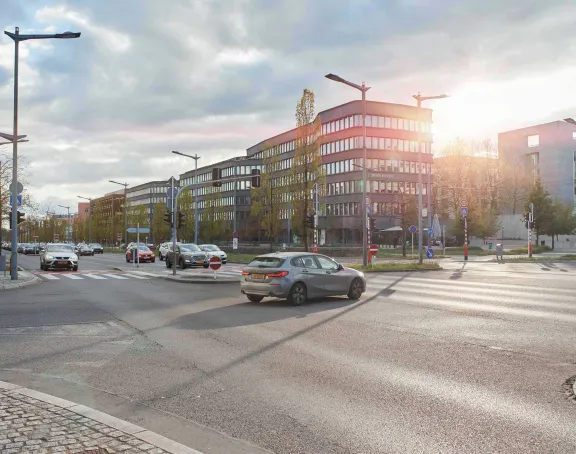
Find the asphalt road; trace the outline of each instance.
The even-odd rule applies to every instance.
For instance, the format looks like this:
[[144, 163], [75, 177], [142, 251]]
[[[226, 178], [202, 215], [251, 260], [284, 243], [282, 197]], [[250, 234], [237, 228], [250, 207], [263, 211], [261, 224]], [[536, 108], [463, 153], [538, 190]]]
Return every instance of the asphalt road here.
[[[284, 300], [250, 304], [239, 293], [237, 285], [194, 285], [169, 282], [159, 278], [138, 279], [109, 271], [122, 257], [82, 257], [80, 273], [104, 276], [97, 278], [49, 280], [37, 286], [0, 293], [0, 379], [21, 380], [60, 395], [75, 393], [96, 408], [126, 418], [208, 452], [259, 452], [255, 445], [279, 453], [542, 453], [572, 453], [576, 452], [575, 405], [562, 391], [563, 382], [576, 374], [574, 347], [576, 339], [576, 269], [570, 264], [442, 263], [449, 269], [439, 272], [370, 275], [369, 290], [358, 303], [336, 297], [292, 308]], [[38, 257], [24, 257], [19, 264], [38, 269]], [[142, 265], [141, 269], [165, 264]]]

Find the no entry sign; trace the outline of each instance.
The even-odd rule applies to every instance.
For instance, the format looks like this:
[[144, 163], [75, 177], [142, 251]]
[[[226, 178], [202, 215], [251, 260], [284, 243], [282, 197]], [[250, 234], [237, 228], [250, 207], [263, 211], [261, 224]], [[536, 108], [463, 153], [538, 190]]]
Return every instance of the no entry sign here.
[[219, 269], [221, 267], [222, 263], [220, 258], [216, 256], [214, 256], [210, 258], [210, 262], [209, 265], [211, 269], [215, 271]]
[[372, 244], [370, 247], [370, 251], [371, 255], [376, 256], [378, 252], [378, 245], [376, 244]]

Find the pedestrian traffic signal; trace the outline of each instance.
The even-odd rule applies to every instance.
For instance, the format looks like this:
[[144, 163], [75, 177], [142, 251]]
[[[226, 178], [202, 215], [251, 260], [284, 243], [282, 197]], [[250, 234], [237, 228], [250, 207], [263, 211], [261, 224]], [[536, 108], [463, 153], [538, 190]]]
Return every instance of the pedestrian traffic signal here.
[[534, 222], [530, 222], [526, 221], [525, 224], [525, 228], [528, 229], [532, 230], [534, 227]]
[[307, 216], [307, 226], [311, 228], [314, 228], [315, 213], [312, 214]]
[[524, 218], [526, 223], [529, 222], [530, 217], [530, 213], [528, 212], [526, 212]]
[[164, 215], [164, 216], [163, 220], [172, 227], [173, 227], [172, 219], [172, 215], [170, 211], [166, 211]]
[[[21, 212], [18, 211], [17, 214], [17, 224], [19, 224], [23, 222], [24, 220], [25, 214]], [[12, 216], [10, 212], [9, 218], [10, 230], [13, 230], [13, 227]]]
[[371, 231], [375, 231], [376, 227], [376, 219], [374, 218], [369, 218], [369, 228]]
[[222, 176], [222, 172], [220, 168], [213, 168], [212, 171], [212, 186], [217, 187], [221, 187], [222, 185], [222, 180], [221, 182]]
[[251, 182], [251, 186], [254, 187], [260, 187], [261, 183], [261, 176], [260, 178], [261, 171], [258, 169], [252, 169], [251, 173], [252, 175]]
[[177, 225], [178, 229], [179, 229], [186, 225], [186, 217], [184, 213], [182, 212], [178, 212], [177, 218]]

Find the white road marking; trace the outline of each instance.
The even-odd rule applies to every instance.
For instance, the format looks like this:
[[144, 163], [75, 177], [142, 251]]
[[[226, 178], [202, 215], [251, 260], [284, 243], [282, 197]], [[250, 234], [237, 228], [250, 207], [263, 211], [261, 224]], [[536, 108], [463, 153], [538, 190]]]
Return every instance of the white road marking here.
[[59, 280], [59, 278], [51, 274], [41, 274], [41, 277], [48, 280]]
[[99, 275], [93, 274], [83, 274], [83, 276], [88, 277], [94, 279], [105, 280], [106, 278]]
[[125, 276], [136, 279], [149, 279], [148, 277], [135, 275], [135, 274], [126, 273], [122, 275]]
[[71, 274], [62, 274], [62, 276], [63, 276], [70, 279], [75, 280], [82, 280], [83, 278], [77, 275]]
[[110, 274], [103, 274], [103, 276], [105, 276], [116, 279], [129, 279], [129, 278], [118, 275]]

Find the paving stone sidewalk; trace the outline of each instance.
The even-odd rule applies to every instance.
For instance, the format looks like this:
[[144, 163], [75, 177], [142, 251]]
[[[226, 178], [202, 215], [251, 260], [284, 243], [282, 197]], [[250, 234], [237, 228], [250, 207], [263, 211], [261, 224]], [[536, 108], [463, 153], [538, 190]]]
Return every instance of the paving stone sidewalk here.
[[[74, 453], [97, 454], [162, 454], [175, 453], [202, 454], [197, 451], [179, 444], [140, 427], [99, 412], [90, 408], [24, 388], [4, 386], [0, 381], [0, 453], [7, 454], [33, 453], [38, 454]], [[26, 394], [48, 397], [41, 400]], [[94, 419], [80, 413], [89, 413], [96, 415]], [[167, 450], [161, 449], [158, 445], [169, 446]], [[110, 425], [101, 421], [110, 420]]]

